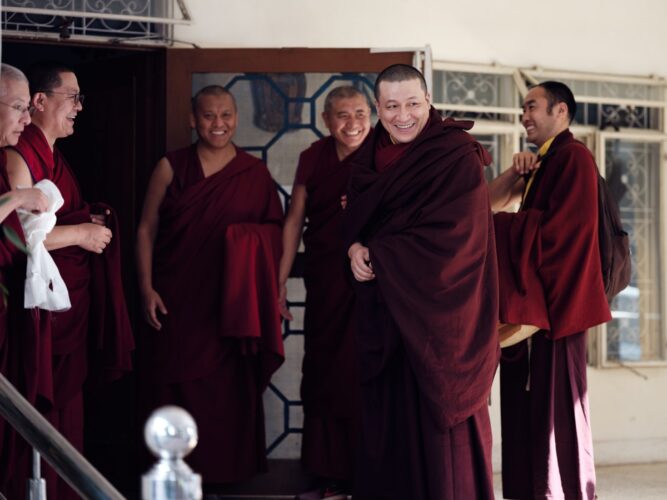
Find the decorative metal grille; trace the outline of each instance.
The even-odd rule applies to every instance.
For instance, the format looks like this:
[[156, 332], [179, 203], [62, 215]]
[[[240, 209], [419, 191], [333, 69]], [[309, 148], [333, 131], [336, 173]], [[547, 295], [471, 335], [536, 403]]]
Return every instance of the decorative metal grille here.
[[[433, 102], [457, 105], [483, 106], [492, 107], [512, 107], [516, 105], [516, 91], [512, 77], [508, 75], [488, 73], [477, 73], [457, 71], [435, 70], [433, 77]], [[479, 119], [501, 121], [509, 121], [510, 117], [499, 113], [459, 111], [445, 110], [444, 115], [456, 118]]]
[[584, 96], [588, 98], [595, 98], [598, 102], [579, 102], [575, 122], [584, 125], [592, 125], [602, 128], [610, 127], [615, 129], [624, 128], [632, 128], [656, 130], [660, 130], [660, 109], [644, 106], [621, 105], [609, 103], [609, 100], [618, 99], [629, 99], [637, 101], [652, 101], [661, 102], [663, 98], [663, 87], [654, 85], [582, 80], [561, 80], [567, 84], [576, 96]]
[[611, 361], [650, 361], [663, 359], [662, 344], [662, 317], [661, 313], [662, 291], [660, 280], [662, 269], [660, 258], [659, 229], [661, 223], [659, 194], [661, 157], [660, 144], [611, 140], [606, 143], [606, 172], [608, 184], [619, 202], [623, 225], [630, 235], [632, 258], [632, 276], [630, 285], [615, 298], [611, 305], [613, 319], [607, 325], [607, 359]]
[[[354, 85], [371, 97], [376, 74], [305, 73], [245, 74], [218, 73], [193, 75], [193, 94], [206, 85], [217, 84], [228, 88], [236, 97], [239, 113], [239, 122], [234, 141], [236, 145], [262, 158], [268, 165], [286, 210], [299, 156], [311, 143], [328, 134], [321, 116], [326, 95], [332, 88], [341, 85]], [[286, 358], [283, 365], [273, 377], [264, 397], [268, 452], [270, 458], [299, 458], [304, 413], [300, 399], [301, 367], [303, 355], [303, 318], [305, 310], [305, 290], [301, 276], [298, 261], [288, 282], [288, 302], [295, 321], [283, 321], [283, 335]]]
[[178, 2], [184, 20], [176, 18], [174, 4], [178, 0], [2, 0], [2, 29], [6, 32], [26, 32], [41, 34], [56, 34], [61, 38], [68, 38], [73, 35], [101, 37], [163, 39], [169, 38], [171, 23], [186, 22], [189, 18], [182, 1]]

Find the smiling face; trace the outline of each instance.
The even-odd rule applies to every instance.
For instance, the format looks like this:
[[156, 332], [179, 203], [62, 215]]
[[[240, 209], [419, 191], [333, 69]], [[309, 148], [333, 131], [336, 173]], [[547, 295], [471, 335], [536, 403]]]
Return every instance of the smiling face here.
[[569, 127], [569, 119], [567, 105], [563, 102], [556, 102], [550, 109], [546, 92], [543, 88], [538, 86], [531, 89], [525, 97], [523, 107], [523, 113], [521, 119], [522, 123], [526, 130], [528, 141], [540, 148], [548, 139], [550, 139]]
[[201, 143], [205, 146], [215, 149], [222, 149], [232, 146], [232, 139], [238, 124], [238, 114], [232, 97], [228, 94], [202, 94], [197, 99], [195, 111], [191, 116], [191, 126], [196, 129], [198, 135]]
[[417, 79], [411, 79], [397, 82], [385, 81], [380, 82], [376, 106], [379, 118], [383, 126], [397, 143], [407, 143], [413, 141], [425, 127], [428, 121], [430, 110], [430, 96], [423, 90], [421, 82]]
[[78, 114], [84, 108], [77, 98], [80, 90], [76, 76], [73, 72], [61, 72], [59, 75], [60, 81], [59, 85], [44, 92], [36, 92], [32, 102], [35, 109], [34, 121], [42, 128], [47, 138], [53, 141], [72, 135], [74, 131], [74, 123]]
[[29, 124], [31, 120], [29, 112], [27, 111], [30, 101], [30, 95], [27, 81], [20, 81], [8, 78], [4, 78], [0, 83], [2, 90], [0, 97], [0, 147], [16, 145], [25, 126]]
[[353, 97], [334, 99], [331, 104], [331, 109], [321, 114], [325, 124], [336, 141], [336, 147], [339, 159], [341, 160], [357, 149], [361, 145], [368, 134], [371, 126], [370, 117], [371, 112], [366, 100], [363, 96], [358, 95]]

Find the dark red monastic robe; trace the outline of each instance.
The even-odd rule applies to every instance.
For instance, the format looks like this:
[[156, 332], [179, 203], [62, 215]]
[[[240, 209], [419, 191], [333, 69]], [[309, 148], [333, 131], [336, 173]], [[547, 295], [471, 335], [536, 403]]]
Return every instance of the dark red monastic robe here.
[[277, 300], [277, 270], [280, 257], [282, 210], [273, 181], [265, 165], [258, 159], [238, 149], [235, 158], [220, 171], [205, 178], [195, 146], [167, 154], [174, 176], [159, 211], [159, 226], [153, 254], [153, 285], [165, 304], [169, 314], [159, 317], [163, 327], [159, 332], [146, 327], [142, 337], [140, 356], [140, 402], [145, 414], [162, 405], [177, 403], [191, 413], [199, 429], [199, 445], [187, 459], [193, 470], [201, 474], [205, 483], [233, 482], [245, 479], [266, 468], [264, 421], [262, 395], [272, 375], [284, 358]]
[[353, 160], [345, 224], [348, 245], [357, 240], [368, 247], [376, 279], [366, 283], [355, 283], [358, 304], [362, 394], [362, 442], [355, 498], [436, 499], [472, 499], [493, 498], [491, 463], [491, 434], [487, 404], [499, 353], [497, 331], [497, 274], [493, 226], [483, 168], [489, 154], [463, 130], [471, 127], [471, 122], [443, 121], [433, 108], [428, 124], [410, 145], [383, 146], [387, 132], [379, 124], [371, 140], [358, 151]]
[[611, 319], [602, 281], [598, 239], [597, 168], [590, 152], [567, 131], [563, 131], [552, 143], [517, 214], [500, 213], [495, 216], [500, 271], [501, 321], [508, 323], [530, 323], [544, 328], [529, 340], [503, 350], [501, 365], [502, 468], [504, 494], [506, 498], [525, 499], [559, 498], [592, 499], [595, 494], [595, 476], [586, 381], [586, 329]]
[[[74, 245], [55, 250], [50, 252], [67, 287], [72, 306], [70, 310], [51, 314], [53, 385], [53, 409], [44, 415], [78, 450], [83, 451], [83, 386], [86, 381], [112, 381], [131, 369], [131, 354], [134, 344], [122, 286], [120, 268], [120, 239], [115, 215], [112, 211], [107, 223], [113, 233], [112, 241], [101, 255], [94, 254]], [[63, 197], [64, 203], [57, 213], [57, 225], [73, 225], [90, 222], [90, 212], [101, 213], [110, 207], [100, 204], [91, 206], [84, 201], [74, 175], [62, 154], [56, 148], [52, 151], [42, 131], [33, 123], [25, 128], [15, 148], [29, 167], [34, 183], [46, 178], [55, 183]], [[47, 467], [46, 475], [49, 499], [78, 498], [64, 481], [55, 479], [55, 473]]]
[[301, 393], [304, 411], [304, 418], [301, 460], [306, 470], [317, 477], [351, 480], [354, 465], [354, 450], [357, 437], [358, 403], [358, 367], [354, 337], [354, 293], [347, 275], [346, 254], [341, 238], [343, 214], [340, 198], [345, 195], [350, 173], [350, 156], [340, 162], [336, 150], [336, 140], [332, 137], [327, 137], [314, 143], [301, 154], [294, 185], [303, 185], [307, 191], [306, 213], [308, 224], [303, 236], [305, 248], [304, 282], [307, 291], [304, 324], [305, 341]]
[[[24, 286], [26, 274], [26, 255], [11, 242], [3, 232], [0, 236], [0, 281], [7, 291], [7, 295], [0, 302], [0, 371], [22, 394], [28, 401], [42, 411], [46, 411], [52, 406], [53, 392], [51, 357], [50, 313], [36, 309], [27, 310], [23, 307], [24, 301]], [[0, 416], [0, 491], [8, 497], [25, 498], [25, 482], [28, 478], [27, 472], [30, 466], [31, 448]], [[20, 240], [24, 242], [24, 235], [16, 213], [12, 211], [2, 223], [5, 228], [14, 232]], [[0, 149], [0, 195], [10, 190], [5, 167], [5, 151]]]

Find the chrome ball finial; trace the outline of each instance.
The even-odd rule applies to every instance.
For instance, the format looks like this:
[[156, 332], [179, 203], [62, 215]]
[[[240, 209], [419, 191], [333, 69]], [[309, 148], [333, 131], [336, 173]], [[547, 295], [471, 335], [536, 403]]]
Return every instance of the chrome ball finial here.
[[198, 440], [198, 435], [196, 423], [190, 414], [182, 408], [175, 406], [165, 406], [155, 410], [145, 424], [144, 435], [147, 446], [155, 456], [165, 459], [181, 459], [189, 454], [196, 447]]

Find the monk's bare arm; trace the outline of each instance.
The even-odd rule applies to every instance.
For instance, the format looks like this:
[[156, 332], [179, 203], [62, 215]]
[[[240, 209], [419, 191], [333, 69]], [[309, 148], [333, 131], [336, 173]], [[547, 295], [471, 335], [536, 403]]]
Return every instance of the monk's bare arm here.
[[305, 209], [307, 196], [307, 192], [304, 185], [295, 185], [291, 197], [288, 213], [284, 223], [282, 237], [283, 251], [280, 262], [279, 271], [279, 304], [281, 315], [285, 318], [291, 321], [293, 318], [286, 305], [286, 283], [296, 255], [301, 237], [305, 218]]
[[537, 169], [540, 165], [536, 155], [529, 151], [525, 151], [513, 154], [513, 159], [512, 166], [505, 171], [489, 184], [489, 192], [492, 209], [494, 211], [501, 211], [520, 201], [525, 185], [524, 175], [528, 174]]
[[[73, 245], [77, 245], [88, 251], [101, 253], [111, 240], [112, 234], [108, 228], [92, 223], [84, 223], [75, 225], [58, 225], [47, 235], [44, 244], [48, 251]], [[22, 157], [16, 151], [9, 149], [7, 153], [7, 171], [10, 184], [13, 189], [33, 186], [32, 176], [27, 165]]]
[[488, 186], [490, 200], [492, 210], [496, 212], [504, 210], [520, 200], [525, 183], [522, 177], [518, 175], [513, 168], [509, 168], [490, 182]]
[[157, 316], [158, 309], [162, 314], [167, 314], [167, 310], [161, 298], [153, 287], [152, 278], [152, 266], [154, 245], [159, 223], [159, 210], [166, 194], [167, 189], [173, 178], [173, 170], [167, 158], [162, 158], [156, 165], [149, 182], [137, 234], [136, 255], [138, 276], [146, 320], [154, 328], [158, 330], [162, 327]]

